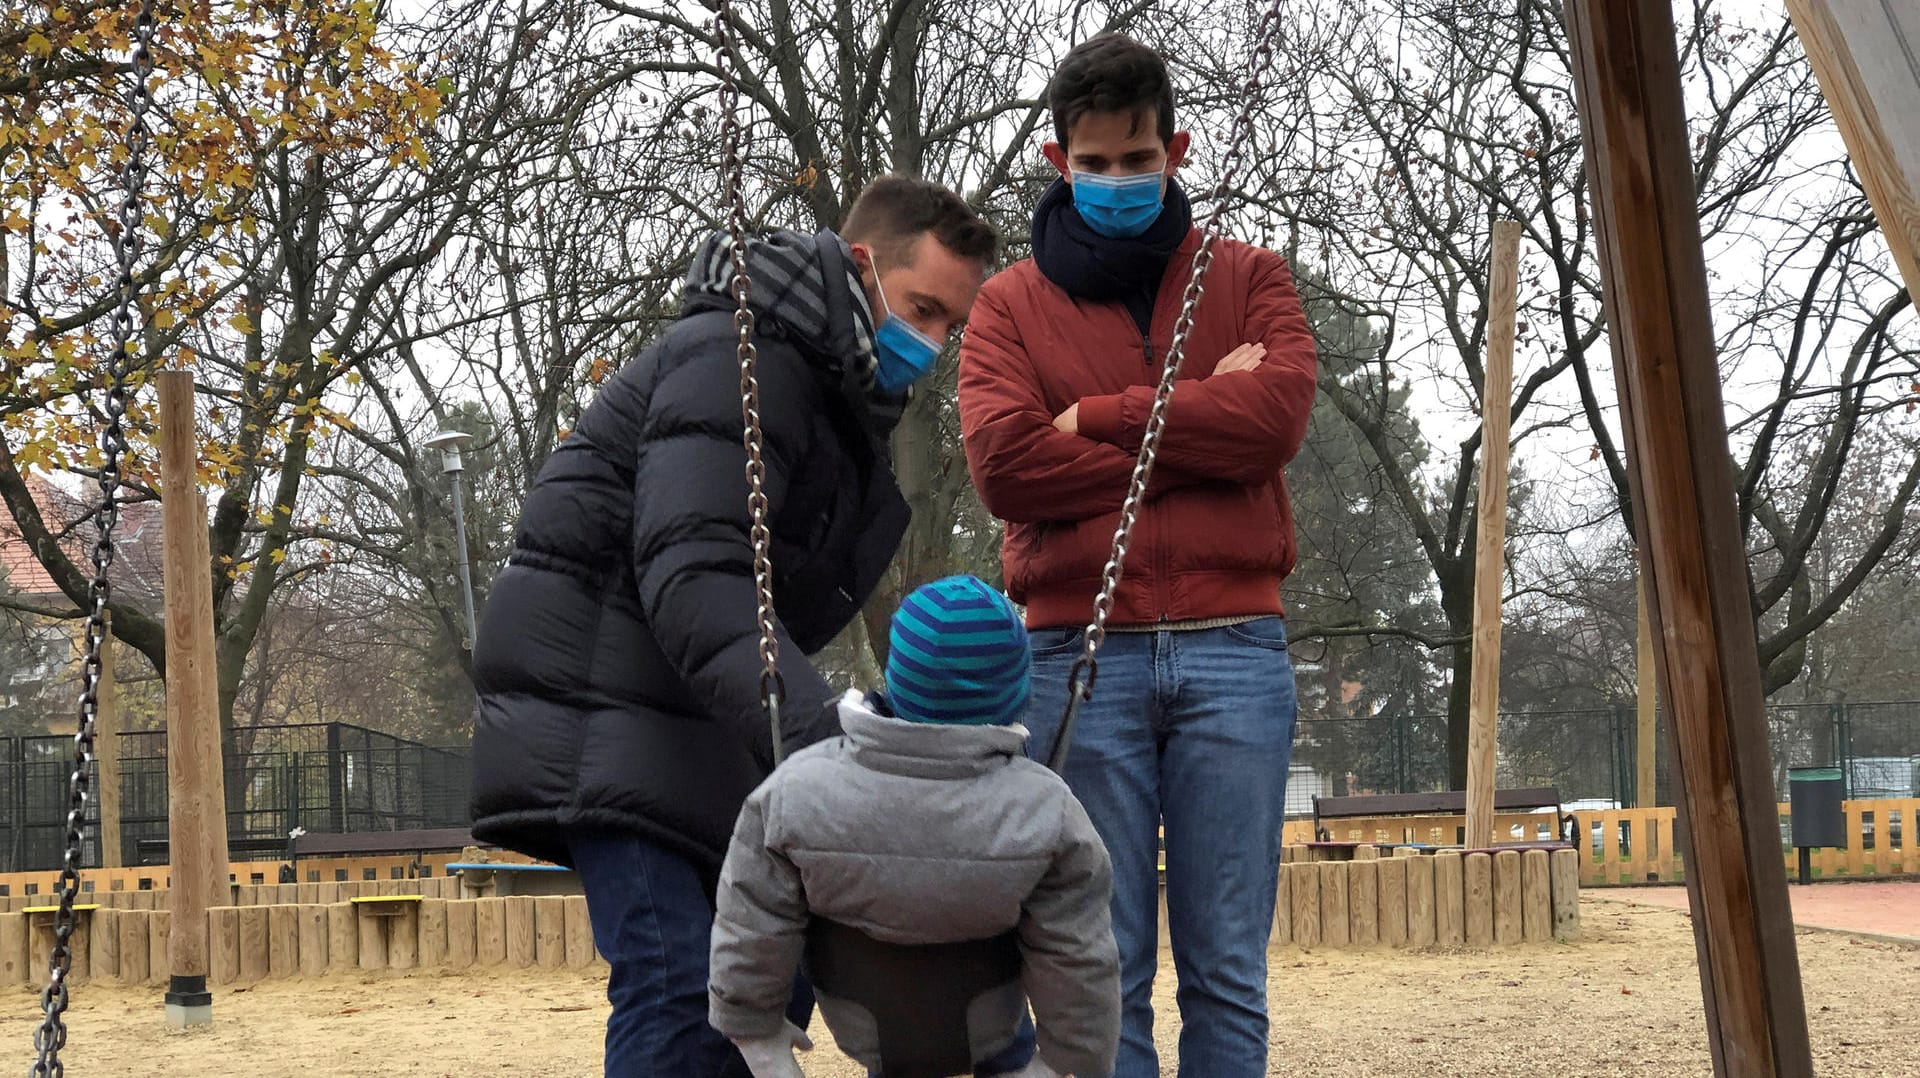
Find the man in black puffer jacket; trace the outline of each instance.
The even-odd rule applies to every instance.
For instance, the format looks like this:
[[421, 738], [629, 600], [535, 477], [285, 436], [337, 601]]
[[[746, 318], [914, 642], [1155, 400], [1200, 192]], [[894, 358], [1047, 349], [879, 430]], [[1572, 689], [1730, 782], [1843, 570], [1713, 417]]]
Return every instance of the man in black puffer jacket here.
[[[747, 1073], [734, 1048], [707, 1025], [707, 968], [713, 892], [740, 804], [772, 768], [772, 739], [762, 702], [729, 253], [724, 236], [709, 237], [692, 259], [680, 320], [611, 380], [544, 466], [525, 501], [510, 562], [493, 587], [477, 636], [473, 830], [477, 838], [577, 868], [585, 885], [596, 944], [612, 966], [605, 1072], [610, 1077], [706, 1078]], [[837, 734], [836, 695], [807, 661], [854, 618], [890, 563], [910, 514], [892, 473], [888, 441], [912, 383], [930, 368], [942, 341], [964, 321], [992, 258], [997, 236], [952, 192], [925, 181], [891, 175], [863, 190], [840, 233], [776, 233], [751, 241], [747, 260], [756, 328], [775, 599], [781, 642], [783, 742], [790, 751]], [[809, 998], [796, 992], [802, 1028]]]

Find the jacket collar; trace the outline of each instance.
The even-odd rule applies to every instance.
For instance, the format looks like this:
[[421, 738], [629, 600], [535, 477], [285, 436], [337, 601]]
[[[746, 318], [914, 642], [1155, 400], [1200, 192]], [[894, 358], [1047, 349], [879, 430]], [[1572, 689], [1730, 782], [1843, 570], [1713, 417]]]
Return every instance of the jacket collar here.
[[1029, 731], [1022, 725], [963, 726], [916, 723], [879, 713], [855, 691], [850, 691], [840, 700], [839, 713], [852, 760], [874, 771], [911, 777], [949, 779], [972, 777], [1005, 766], [1011, 759], [1023, 755]]

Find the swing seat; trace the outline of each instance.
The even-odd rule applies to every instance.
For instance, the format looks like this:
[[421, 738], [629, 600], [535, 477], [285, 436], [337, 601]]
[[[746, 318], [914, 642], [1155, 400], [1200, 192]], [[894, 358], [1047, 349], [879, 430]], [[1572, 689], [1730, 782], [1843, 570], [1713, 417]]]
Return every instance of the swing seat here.
[[1016, 931], [984, 939], [941, 944], [907, 945], [882, 941], [857, 928], [823, 918], [813, 918], [806, 932], [805, 959], [808, 978], [820, 994], [864, 1007], [875, 1019], [881, 1078], [941, 1078], [971, 1074], [976, 1063], [968, 1033], [968, 1007], [984, 993], [1018, 983], [1022, 965]]

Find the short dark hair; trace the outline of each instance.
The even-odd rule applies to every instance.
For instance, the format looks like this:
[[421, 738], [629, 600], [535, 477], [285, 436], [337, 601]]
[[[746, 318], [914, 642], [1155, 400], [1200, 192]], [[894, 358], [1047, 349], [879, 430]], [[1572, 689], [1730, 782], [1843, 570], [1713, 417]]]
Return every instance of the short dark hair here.
[[905, 262], [913, 244], [922, 233], [931, 233], [941, 245], [959, 257], [990, 263], [996, 252], [999, 237], [995, 228], [980, 218], [960, 196], [938, 183], [899, 174], [888, 174], [869, 183], [855, 199], [840, 233], [847, 241], [867, 243], [893, 261]]
[[1173, 91], [1166, 63], [1160, 54], [1121, 32], [1110, 32], [1097, 35], [1073, 48], [1061, 62], [1048, 86], [1048, 103], [1053, 119], [1056, 141], [1066, 148], [1071, 126], [1087, 113], [1121, 113], [1135, 115], [1150, 107], [1156, 112], [1158, 135], [1163, 143], [1170, 143], [1175, 133]]

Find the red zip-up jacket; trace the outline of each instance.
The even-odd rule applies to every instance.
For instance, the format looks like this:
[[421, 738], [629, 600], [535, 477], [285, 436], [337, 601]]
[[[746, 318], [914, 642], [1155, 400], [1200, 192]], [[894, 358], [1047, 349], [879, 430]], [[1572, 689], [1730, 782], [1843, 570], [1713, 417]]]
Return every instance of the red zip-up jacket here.
[[[963, 341], [958, 393], [964, 443], [972, 478], [987, 508], [1006, 523], [1003, 556], [1007, 588], [1034, 628], [1084, 625], [1088, 620], [1201, 234], [1194, 229], [1168, 264], [1145, 337], [1123, 304], [1077, 300], [1047, 279], [1030, 258], [985, 282], [971, 313]], [[1282, 471], [1303, 442], [1315, 391], [1317, 351], [1285, 260], [1271, 251], [1223, 238], [1217, 240], [1144, 503], [1132, 539], [1110, 625], [1133, 625], [1282, 613], [1279, 585], [1295, 564], [1296, 540]], [[1264, 343], [1267, 352], [1259, 368], [1213, 376], [1213, 368], [1226, 353], [1248, 342]], [[1077, 402], [1079, 434], [1062, 433], [1053, 420]]]

